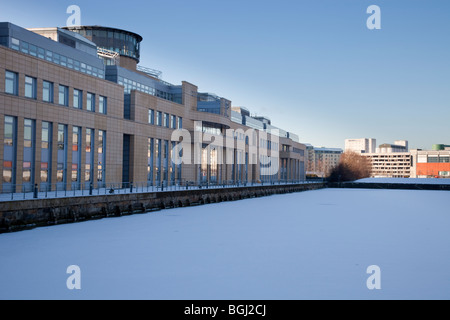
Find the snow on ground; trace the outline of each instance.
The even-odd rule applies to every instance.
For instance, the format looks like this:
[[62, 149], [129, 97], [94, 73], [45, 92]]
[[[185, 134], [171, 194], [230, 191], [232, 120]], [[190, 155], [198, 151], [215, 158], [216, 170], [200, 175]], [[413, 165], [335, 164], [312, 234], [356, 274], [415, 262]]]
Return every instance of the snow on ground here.
[[[447, 205], [450, 193], [443, 191], [336, 189], [321, 190], [281, 195], [193, 207], [170, 209], [158, 212], [54, 226], [0, 235], [0, 299], [200, 299], [205, 300], [228, 299], [274, 300], [283, 299], [450, 299], [450, 215]], [[65, 284], [69, 275], [65, 272], [69, 265], [79, 265], [81, 272], [81, 290], [69, 290]], [[369, 290], [365, 284], [370, 275], [366, 272], [369, 265], [378, 265], [381, 271], [381, 290]]]
[[450, 184], [450, 179], [444, 178], [365, 178], [363, 179], [357, 180], [354, 182], [371, 183], [398, 183], [419, 184]]

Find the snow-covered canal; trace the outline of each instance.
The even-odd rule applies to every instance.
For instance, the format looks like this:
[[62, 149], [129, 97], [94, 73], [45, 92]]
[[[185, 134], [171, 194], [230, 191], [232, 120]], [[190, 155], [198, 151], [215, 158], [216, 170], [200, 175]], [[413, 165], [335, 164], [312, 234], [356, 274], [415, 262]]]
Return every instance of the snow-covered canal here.
[[[314, 191], [183, 208], [169, 209], [158, 212], [48, 227], [0, 235], [0, 299], [283, 299], [450, 299], [450, 212], [448, 204], [450, 193], [445, 191], [368, 190], [362, 189], [323, 189]], [[68, 267], [74, 265], [80, 268], [68, 274]], [[368, 266], [377, 266], [378, 270], [367, 272]], [[80, 285], [80, 289], [69, 289], [70, 285]], [[368, 283], [380, 287], [369, 290]]]

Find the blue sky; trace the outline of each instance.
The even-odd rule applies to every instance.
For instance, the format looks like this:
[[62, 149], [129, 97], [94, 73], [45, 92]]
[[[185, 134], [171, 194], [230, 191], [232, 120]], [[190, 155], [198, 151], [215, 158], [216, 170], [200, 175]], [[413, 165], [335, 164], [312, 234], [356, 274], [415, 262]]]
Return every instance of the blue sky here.
[[[65, 26], [68, 15], [65, 8], [76, 3], [81, 9], [81, 23], [85, 25], [102, 25], [126, 29], [140, 34], [144, 38], [141, 48], [141, 65], [161, 70], [165, 81], [177, 84], [184, 80], [196, 84], [201, 92], [212, 92], [231, 100], [234, 106], [245, 106], [255, 114], [269, 117], [274, 125], [298, 134], [301, 141], [318, 146], [343, 147], [345, 138], [374, 137], [378, 144], [393, 142], [398, 139], [408, 139], [411, 147], [429, 149], [433, 143], [450, 143], [450, 1], [434, 0], [301, 0], [256, 1], [252, 0], [128, 1], [123, 2], [74, 0], [66, 1], [16, 1], [4, 1], [0, 8], [0, 21], [9, 21], [24, 27]], [[370, 30], [366, 27], [367, 7], [374, 4], [381, 8], [381, 30]]]

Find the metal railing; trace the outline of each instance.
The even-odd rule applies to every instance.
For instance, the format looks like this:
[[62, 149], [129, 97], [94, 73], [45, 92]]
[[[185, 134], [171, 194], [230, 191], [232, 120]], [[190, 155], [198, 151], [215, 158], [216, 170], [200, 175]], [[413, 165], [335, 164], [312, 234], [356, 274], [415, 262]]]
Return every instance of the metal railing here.
[[226, 188], [251, 187], [277, 185], [300, 184], [323, 183], [322, 179], [318, 180], [292, 180], [254, 181], [235, 181], [229, 180], [217, 182], [200, 182], [184, 180], [174, 180], [164, 181], [153, 184], [149, 182], [121, 182], [99, 183], [96, 187], [91, 183], [72, 183], [68, 188], [64, 185], [56, 183], [39, 186], [37, 184], [33, 187], [29, 185], [18, 185], [8, 184], [7, 188], [3, 187], [2, 192], [0, 192], [0, 202], [9, 201], [15, 201], [35, 199], [56, 198], [90, 196], [139, 193], [191, 190]]

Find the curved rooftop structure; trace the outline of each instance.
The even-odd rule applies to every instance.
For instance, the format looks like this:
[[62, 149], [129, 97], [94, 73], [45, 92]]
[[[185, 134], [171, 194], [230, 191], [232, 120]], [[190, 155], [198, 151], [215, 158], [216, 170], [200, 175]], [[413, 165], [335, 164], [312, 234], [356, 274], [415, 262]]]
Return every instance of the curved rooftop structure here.
[[101, 26], [71, 26], [62, 28], [77, 33], [83, 36], [97, 45], [97, 47], [116, 52], [122, 57], [133, 59], [136, 64], [139, 63], [140, 55], [140, 43], [143, 39], [143, 37], [136, 33], [121, 29]]

